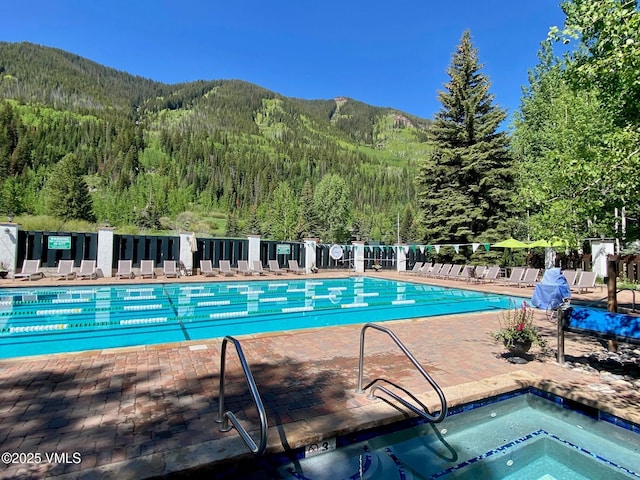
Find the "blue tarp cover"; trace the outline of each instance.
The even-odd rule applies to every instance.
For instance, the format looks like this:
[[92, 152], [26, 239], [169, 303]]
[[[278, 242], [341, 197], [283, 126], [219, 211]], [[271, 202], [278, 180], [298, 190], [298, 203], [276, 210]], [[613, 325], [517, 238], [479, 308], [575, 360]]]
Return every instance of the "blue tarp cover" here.
[[541, 282], [536, 284], [531, 301], [532, 305], [538, 308], [545, 309], [552, 309], [556, 308], [562, 303], [563, 299], [571, 297], [571, 291], [567, 281], [561, 272], [561, 268], [551, 268], [546, 270]]
[[592, 332], [607, 337], [624, 338], [631, 343], [636, 343], [640, 342], [640, 317], [623, 314], [615, 313], [592, 309], [580, 308], [571, 307], [565, 315], [565, 327], [574, 330]]

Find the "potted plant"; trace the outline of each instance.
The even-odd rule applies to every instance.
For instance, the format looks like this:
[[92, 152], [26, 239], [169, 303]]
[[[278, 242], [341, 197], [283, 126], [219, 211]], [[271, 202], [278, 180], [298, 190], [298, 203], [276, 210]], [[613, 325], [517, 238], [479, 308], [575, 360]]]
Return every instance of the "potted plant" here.
[[493, 332], [492, 335], [496, 340], [502, 341], [504, 345], [508, 350], [517, 355], [521, 355], [525, 353], [530, 349], [532, 345], [536, 345], [544, 352], [547, 347], [547, 342], [539, 333], [533, 323], [534, 310], [524, 301], [519, 307], [512, 301], [512, 307], [503, 311], [500, 321], [501, 328]]
[[0, 262], [0, 278], [4, 278], [3, 279], [7, 277], [9, 270], [8, 265], [4, 262]]

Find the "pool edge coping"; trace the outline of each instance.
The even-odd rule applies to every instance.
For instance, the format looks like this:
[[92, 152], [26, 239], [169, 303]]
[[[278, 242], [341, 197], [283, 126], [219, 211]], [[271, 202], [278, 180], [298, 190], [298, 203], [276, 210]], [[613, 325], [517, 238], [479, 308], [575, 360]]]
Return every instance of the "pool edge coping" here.
[[[169, 451], [159, 452], [83, 470], [50, 477], [61, 480], [90, 478], [113, 479], [126, 478], [159, 478], [170, 474], [218, 465], [226, 465], [243, 459], [254, 458], [238, 434], [195, 444]], [[404, 421], [415, 417], [394, 410], [382, 402], [372, 401], [350, 410], [354, 425], [344, 427], [344, 416], [335, 413], [316, 418], [310, 421], [304, 420], [270, 426], [268, 432], [267, 455], [280, 454], [293, 451], [320, 440], [343, 436]], [[523, 370], [506, 373], [481, 380], [443, 388], [450, 409], [487, 399], [532, 388], [543, 392], [577, 402], [640, 426], [640, 415], [599, 401], [595, 392], [591, 395], [573, 390], [566, 386]], [[440, 407], [435, 393], [416, 395], [432, 412]], [[320, 425], [331, 425], [329, 429], [322, 431]], [[257, 432], [251, 432], [254, 437]]]

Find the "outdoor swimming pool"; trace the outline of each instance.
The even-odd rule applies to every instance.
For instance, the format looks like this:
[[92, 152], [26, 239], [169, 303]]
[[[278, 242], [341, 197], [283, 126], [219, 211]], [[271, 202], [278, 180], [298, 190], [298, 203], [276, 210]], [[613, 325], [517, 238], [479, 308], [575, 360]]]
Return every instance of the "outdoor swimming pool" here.
[[[330, 439], [316, 449], [304, 448], [294, 462], [281, 456], [258, 460], [253, 471], [263, 472], [267, 478], [307, 480], [360, 479], [462, 479], [541, 480], [640, 479], [640, 427], [596, 411], [575, 411], [576, 403], [531, 388], [531, 393], [520, 392], [458, 408], [440, 424], [420, 424], [388, 433], [362, 432], [351, 438]], [[324, 447], [328, 452], [313, 455]], [[599, 415], [609, 421], [598, 419]]]
[[218, 282], [89, 286], [8, 288], [0, 289], [0, 358], [163, 343], [256, 333], [451, 314], [493, 310], [507, 308], [512, 297], [458, 289], [364, 277], [317, 279]]

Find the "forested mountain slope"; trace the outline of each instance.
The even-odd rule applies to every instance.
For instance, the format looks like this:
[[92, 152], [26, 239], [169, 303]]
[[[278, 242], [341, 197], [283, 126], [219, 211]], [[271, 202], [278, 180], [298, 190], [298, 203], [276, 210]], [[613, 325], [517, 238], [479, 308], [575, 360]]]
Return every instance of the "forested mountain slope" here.
[[242, 224], [252, 222], [269, 235], [268, 220], [274, 192], [285, 184], [298, 199], [307, 183], [313, 190], [328, 173], [343, 178], [353, 205], [343, 220], [345, 229], [355, 224], [365, 237], [372, 229], [395, 231], [394, 218], [415, 204], [415, 163], [427, 153], [426, 133], [430, 121], [388, 108], [375, 107], [351, 99], [307, 100], [286, 97], [252, 84], [238, 80], [199, 81], [170, 85], [127, 74], [63, 51], [26, 43], [0, 43], [0, 183], [2, 190], [0, 209], [18, 214], [51, 215], [48, 180], [58, 162], [72, 152], [90, 189], [95, 220], [108, 219], [114, 226], [133, 225], [158, 229], [161, 222], [175, 221], [187, 213], [200, 218], [215, 212], [236, 216]]

